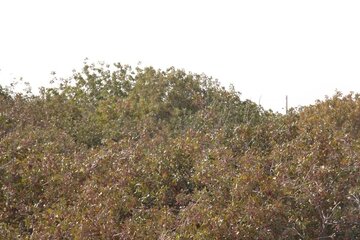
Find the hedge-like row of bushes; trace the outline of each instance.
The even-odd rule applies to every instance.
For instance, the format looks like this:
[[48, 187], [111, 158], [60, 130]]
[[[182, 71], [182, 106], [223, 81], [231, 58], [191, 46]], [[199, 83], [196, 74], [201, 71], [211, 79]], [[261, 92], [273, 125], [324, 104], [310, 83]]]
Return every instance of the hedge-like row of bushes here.
[[214, 80], [208, 77], [171, 68], [164, 71], [151, 68], [133, 68], [120, 64], [110, 65], [85, 63], [84, 68], [68, 79], [61, 79], [58, 87], [42, 88], [39, 95], [15, 93], [0, 87], [0, 236], [4, 239], [300, 239], [360, 239], [360, 96], [356, 94], [344, 96], [340, 93], [316, 104], [291, 111], [285, 115], [266, 111], [253, 102], [241, 99], [239, 92], [224, 89]]

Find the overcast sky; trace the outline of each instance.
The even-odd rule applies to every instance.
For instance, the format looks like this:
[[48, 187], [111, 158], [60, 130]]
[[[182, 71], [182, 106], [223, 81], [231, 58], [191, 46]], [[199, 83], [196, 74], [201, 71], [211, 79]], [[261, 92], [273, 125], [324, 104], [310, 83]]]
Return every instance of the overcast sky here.
[[346, 93], [350, 91], [360, 92], [360, 1], [306, 0], [250, 0], [246, 1], [234, 0], [208, 1], [196, 0], [113, 0], [86, 0], [51, 0], [0, 0], [0, 84], [5, 85], [14, 78], [22, 77], [36, 88], [47, 84], [51, 77], [49, 72], [54, 71], [61, 77], [70, 76], [73, 68], [80, 69], [85, 58], [89, 58], [90, 62], [103, 61], [108, 63], [119, 62], [135, 66], [140, 60], [143, 66], [151, 65], [163, 69], [173, 66], [197, 73], [204, 73], [218, 79], [227, 88], [231, 82], [242, 94], [243, 99], [248, 98], [268, 108], [282, 112], [285, 105], [285, 96], [289, 95], [289, 105], [293, 106], [313, 104], [316, 99], [323, 99], [325, 95], [333, 95], [336, 89]]

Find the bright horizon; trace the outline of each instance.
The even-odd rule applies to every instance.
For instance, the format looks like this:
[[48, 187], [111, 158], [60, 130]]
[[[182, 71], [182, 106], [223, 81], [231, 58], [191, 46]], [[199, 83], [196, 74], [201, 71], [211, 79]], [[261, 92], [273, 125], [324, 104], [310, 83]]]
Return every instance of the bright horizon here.
[[58, 77], [69, 77], [74, 69], [80, 69], [85, 58], [89, 58], [89, 62], [103, 61], [109, 63], [119, 62], [136, 66], [138, 62], [142, 62], [141, 66], [149, 66], [165, 69], [171, 66], [196, 73], [203, 73], [219, 80], [224, 87], [234, 84], [236, 90], [242, 92], [242, 99], [249, 99], [275, 111], [284, 112], [285, 96], [289, 95], [289, 107], [313, 104], [316, 99], [324, 99], [325, 94], [331, 96], [338, 90], [346, 94], [350, 91], [360, 92], [360, 2], [354, 1], [313, 0], [295, 1], [286, 0], [260, 1], [171, 1], [167, 0], [143, 1], [138, 0], [110, 1], [39, 1], [4, 0], [0, 4], [0, 85], [7, 85], [14, 78], [22, 77], [34, 87], [47, 86], [52, 77], [50, 73], [55, 70]]

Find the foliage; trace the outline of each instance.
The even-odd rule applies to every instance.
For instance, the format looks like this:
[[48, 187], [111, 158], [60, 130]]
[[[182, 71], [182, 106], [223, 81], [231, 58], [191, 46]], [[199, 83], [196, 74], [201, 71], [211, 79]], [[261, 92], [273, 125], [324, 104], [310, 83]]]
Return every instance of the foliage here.
[[5, 239], [316, 239], [360, 239], [360, 94], [351, 94], [344, 96], [340, 93], [310, 106], [291, 111], [285, 115], [266, 111], [249, 100], [243, 101], [235, 90], [226, 90], [209, 77], [175, 69], [157, 70], [151, 67], [133, 69], [129, 66], [118, 64], [111, 65], [85, 63], [83, 69], [68, 79], [61, 79], [58, 87], [42, 88], [39, 95], [15, 93], [0, 87], [0, 235]]

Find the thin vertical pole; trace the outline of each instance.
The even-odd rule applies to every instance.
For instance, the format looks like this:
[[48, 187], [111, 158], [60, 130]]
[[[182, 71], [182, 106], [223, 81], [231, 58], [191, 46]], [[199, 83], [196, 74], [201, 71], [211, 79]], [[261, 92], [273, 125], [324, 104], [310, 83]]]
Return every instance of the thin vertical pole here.
[[286, 95], [286, 109], [285, 107], [286, 110], [286, 114], [288, 114], [288, 95]]

